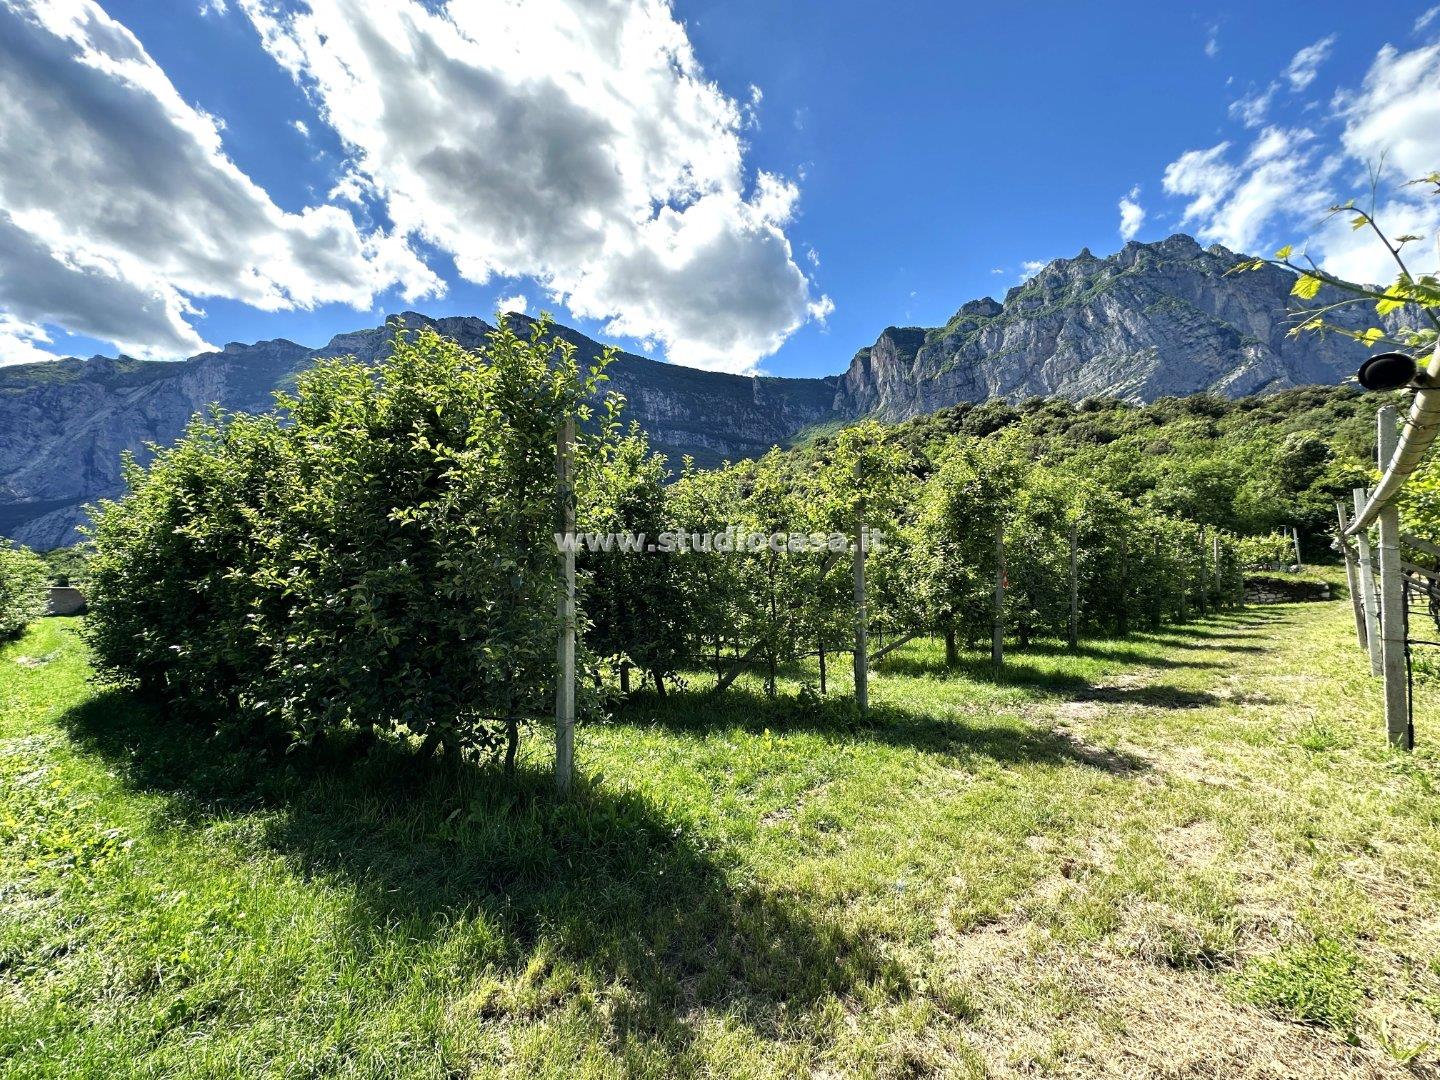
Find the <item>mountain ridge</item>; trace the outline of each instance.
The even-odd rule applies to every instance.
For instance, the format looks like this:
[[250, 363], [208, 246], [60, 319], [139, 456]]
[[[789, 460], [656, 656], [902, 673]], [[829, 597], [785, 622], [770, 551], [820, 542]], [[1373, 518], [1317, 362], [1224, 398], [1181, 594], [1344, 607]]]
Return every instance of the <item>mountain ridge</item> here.
[[[894, 421], [968, 400], [1112, 396], [1137, 402], [1201, 392], [1238, 396], [1309, 384], [1334, 384], [1351, 375], [1367, 350], [1343, 336], [1293, 338], [1289, 313], [1290, 274], [1276, 267], [1232, 274], [1244, 256], [1178, 234], [1156, 243], [1131, 242], [1103, 260], [1084, 248], [1075, 258], [1055, 260], [1004, 295], [967, 301], [940, 327], [888, 327], [839, 374], [816, 378], [726, 374], [687, 368], [622, 351], [610, 369], [609, 387], [626, 395], [629, 415], [646, 429], [655, 448], [677, 462], [686, 454], [704, 466], [758, 454], [817, 425], [872, 415]], [[282, 338], [242, 343], [174, 362], [98, 357], [0, 367], [0, 533], [42, 549], [74, 541], [85, 503], [119, 493], [121, 453], [128, 450], [144, 460], [147, 444], [173, 442], [193, 414], [215, 403], [232, 412], [269, 409], [273, 392], [318, 358], [350, 354], [371, 363], [385, 355], [394, 331], [387, 325], [338, 334], [316, 349]], [[470, 348], [481, 344], [491, 325], [470, 315], [437, 318], [406, 311], [397, 317], [406, 327], [430, 326]], [[598, 355], [603, 345], [568, 327], [554, 331], [576, 344], [583, 359]], [[1343, 308], [1359, 328], [1364, 314]]]

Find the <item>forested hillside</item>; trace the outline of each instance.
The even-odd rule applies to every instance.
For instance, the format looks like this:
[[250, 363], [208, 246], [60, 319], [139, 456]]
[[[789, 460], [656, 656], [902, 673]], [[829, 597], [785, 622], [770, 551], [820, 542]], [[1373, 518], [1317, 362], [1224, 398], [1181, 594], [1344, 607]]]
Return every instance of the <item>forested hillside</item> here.
[[[1334, 501], [1368, 480], [1374, 459], [1376, 398], [1351, 387], [1316, 386], [1230, 400], [1209, 393], [1161, 400], [1148, 406], [1095, 397], [1078, 403], [1056, 398], [1034, 398], [1018, 404], [996, 401], [979, 404], [962, 403], [896, 424], [897, 441], [915, 453], [931, 459], [955, 438], [1001, 439], [1022, 443], [1038, 462], [1091, 478], [1131, 499], [1143, 499], [1156, 509], [1247, 535], [1293, 525], [1312, 540], [1330, 534], [1334, 524]], [[829, 432], [812, 436], [799, 454], [823, 454], [834, 438]]]

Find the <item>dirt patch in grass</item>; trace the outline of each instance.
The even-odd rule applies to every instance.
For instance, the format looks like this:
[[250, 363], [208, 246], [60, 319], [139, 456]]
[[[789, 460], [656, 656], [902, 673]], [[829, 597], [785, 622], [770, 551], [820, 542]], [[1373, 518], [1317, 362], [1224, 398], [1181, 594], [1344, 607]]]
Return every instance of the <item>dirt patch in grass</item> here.
[[1178, 970], [1140, 958], [1119, 956], [1103, 948], [1083, 950], [1059, 947], [1043, 932], [1023, 923], [1007, 921], [940, 938], [937, 960], [944, 972], [959, 982], [976, 1011], [966, 1024], [966, 1039], [991, 1075], [1277, 1077], [1404, 1076], [1413, 1074], [1397, 1062], [1339, 1042], [1323, 1031], [1275, 1017], [1226, 993], [1221, 983], [1209, 972]]

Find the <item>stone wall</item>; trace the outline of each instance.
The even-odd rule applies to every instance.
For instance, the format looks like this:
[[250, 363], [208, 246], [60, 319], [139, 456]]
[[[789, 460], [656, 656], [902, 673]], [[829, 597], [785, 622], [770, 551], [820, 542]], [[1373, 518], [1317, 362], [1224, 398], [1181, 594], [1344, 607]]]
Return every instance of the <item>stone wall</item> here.
[[1251, 604], [1268, 604], [1288, 602], [1313, 602], [1330, 600], [1334, 598], [1330, 583], [1272, 575], [1247, 575], [1245, 579], [1245, 601]]
[[84, 595], [76, 588], [65, 586], [50, 588], [48, 592], [47, 614], [52, 616], [61, 615], [71, 615], [83, 613], [86, 609], [86, 603]]

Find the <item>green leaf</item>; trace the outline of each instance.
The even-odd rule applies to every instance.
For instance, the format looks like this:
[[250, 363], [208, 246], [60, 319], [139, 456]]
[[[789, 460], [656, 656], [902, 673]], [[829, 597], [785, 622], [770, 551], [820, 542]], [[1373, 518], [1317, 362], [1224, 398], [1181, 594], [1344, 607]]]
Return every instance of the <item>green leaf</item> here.
[[1307, 300], [1313, 299], [1317, 296], [1322, 283], [1319, 278], [1308, 274], [1301, 274], [1292, 288], [1292, 295]]
[[1276, 260], [1283, 261], [1288, 260], [1294, 251], [1292, 245], [1286, 245], [1277, 251], [1274, 256]]

